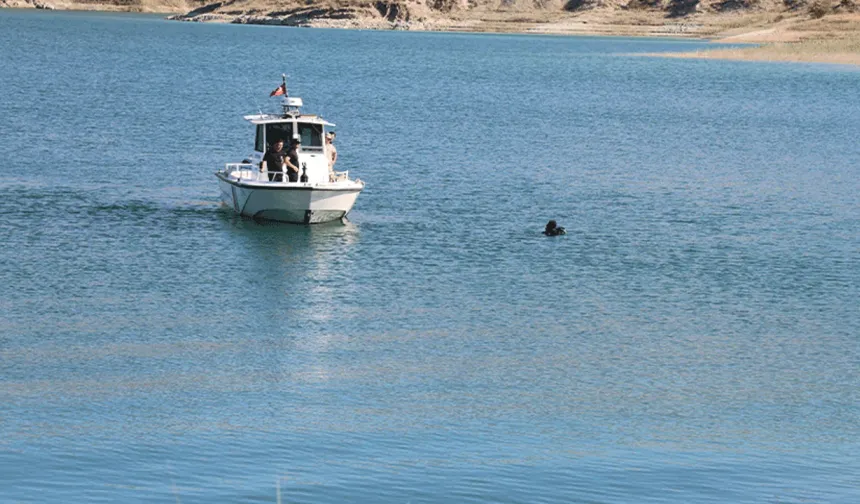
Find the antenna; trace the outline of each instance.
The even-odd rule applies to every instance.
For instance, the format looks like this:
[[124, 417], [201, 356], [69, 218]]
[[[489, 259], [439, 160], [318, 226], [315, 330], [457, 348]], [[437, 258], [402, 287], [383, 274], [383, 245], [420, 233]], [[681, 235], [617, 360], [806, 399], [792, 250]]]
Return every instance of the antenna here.
[[282, 73], [282, 87], [284, 91], [281, 105], [283, 109], [283, 117], [292, 117], [300, 115], [300, 109], [303, 104], [301, 98], [297, 97], [291, 97], [287, 89], [286, 79], [287, 75]]
[[[263, 115], [262, 108], [256, 98], [252, 98], [259, 111], [260, 115]], [[249, 79], [248, 78], [247, 74], [242, 74], [246, 81], [247, 87], [246, 89], [251, 89], [251, 84]], [[254, 96], [256, 96], [255, 93]]]

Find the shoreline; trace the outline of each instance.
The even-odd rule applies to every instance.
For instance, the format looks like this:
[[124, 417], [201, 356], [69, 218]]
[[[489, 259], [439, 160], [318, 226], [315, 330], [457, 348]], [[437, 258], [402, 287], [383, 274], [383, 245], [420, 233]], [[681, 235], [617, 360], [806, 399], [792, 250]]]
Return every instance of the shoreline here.
[[790, 44], [777, 43], [745, 48], [717, 48], [691, 52], [669, 53], [647, 53], [642, 56], [682, 59], [697, 59], [760, 62], [806, 63], [832, 64], [841, 65], [860, 66], [860, 53], [835, 50], [819, 50], [820, 46], [815, 42], [807, 43], [799, 42]]
[[138, 7], [109, 4], [75, 3], [51, 5], [37, 0], [0, 0], [0, 8], [36, 8], [91, 12], [122, 12], [163, 15], [166, 19], [189, 22], [228, 23], [339, 29], [421, 31], [446, 33], [485, 33], [572, 36], [605, 36], [700, 40], [718, 43], [754, 44], [748, 47], [716, 48], [695, 51], [639, 54], [650, 57], [768, 62], [817, 63], [860, 66], [860, 12], [829, 14], [816, 17], [804, 13], [756, 12], [726, 14], [698, 13], [672, 19], [660, 11], [592, 10], [581, 12], [516, 12], [466, 11], [408, 21], [355, 12], [343, 17], [324, 15], [319, 16], [291, 11], [279, 16], [217, 13], [209, 6], [186, 12], [171, 3], [151, 3]]

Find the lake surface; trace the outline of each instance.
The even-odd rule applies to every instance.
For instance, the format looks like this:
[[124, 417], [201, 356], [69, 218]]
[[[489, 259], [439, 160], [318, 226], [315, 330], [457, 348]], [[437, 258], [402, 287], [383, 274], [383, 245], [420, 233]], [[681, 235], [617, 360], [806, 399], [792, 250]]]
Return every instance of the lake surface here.
[[[663, 59], [635, 56], [637, 52], [685, 51], [705, 46], [694, 41], [323, 30], [175, 23], [149, 15], [0, 11], [0, 502], [275, 502], [279, 485], [283, 502], [471, 503], [725, 503], [860, 503], [860, 71], [851, 67]], [[339, 167], [368, 182], [347, 223], [310, 227], [260, 223], [238, 217], [218, 205], [215, 169], [250, 154], [253, 132], [240, 115], [277, 108], [268, 95], [284, 72], [307, 108], [338, 124]], [[547, 238], [540, 233], [549, 218], [569, 229], [565, 237]]]

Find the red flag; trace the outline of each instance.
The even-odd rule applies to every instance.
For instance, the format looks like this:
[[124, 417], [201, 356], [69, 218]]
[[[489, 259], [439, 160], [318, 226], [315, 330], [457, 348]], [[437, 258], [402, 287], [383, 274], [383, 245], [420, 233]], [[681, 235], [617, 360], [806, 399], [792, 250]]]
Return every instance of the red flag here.
[[286, 93], [286, 89], [284, 84], [280, 85], [280, 86], [270, 93], [270, 97], [275, 96], [285, 95]]

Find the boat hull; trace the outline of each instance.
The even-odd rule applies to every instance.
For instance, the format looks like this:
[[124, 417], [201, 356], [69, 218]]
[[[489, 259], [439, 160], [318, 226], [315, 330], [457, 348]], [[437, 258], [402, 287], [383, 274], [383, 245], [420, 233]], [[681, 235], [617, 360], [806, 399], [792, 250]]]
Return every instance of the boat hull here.
[[309, 224], [329, 222], [343, 218], [350, 211], [363, 187], [363, 183], [329, 184], [297, 184], [246, 182], [235, 179], [219, 172], [218, 176], [222, 202], [241, 215], [257, 219], [263, 219], [291, 223]]

